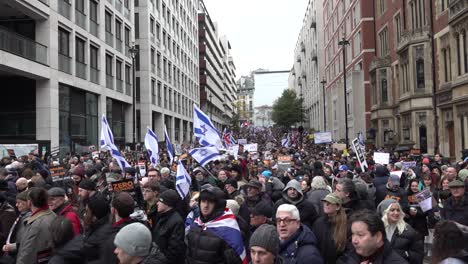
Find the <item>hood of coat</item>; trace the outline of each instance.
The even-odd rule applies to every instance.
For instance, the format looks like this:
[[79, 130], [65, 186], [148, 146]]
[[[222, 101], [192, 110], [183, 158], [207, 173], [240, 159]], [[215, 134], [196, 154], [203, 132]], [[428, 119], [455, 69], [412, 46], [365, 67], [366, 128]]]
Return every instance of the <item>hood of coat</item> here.
[[[282, 195], [284, 200], [285, 200], [289, 203], [295, 205], [299, 203], [304, 199], [304, 195], [302, 191], [300, 183], [296, 180], [291, 180], [291, 182], [290, 180], [284, 189], [283, 188], [283, 193]], [[294, 199], [290, 198], [288, 195], [288, 189], [289, 189], [291, 188], [295, 189], [298, 193], [298, 197]]]

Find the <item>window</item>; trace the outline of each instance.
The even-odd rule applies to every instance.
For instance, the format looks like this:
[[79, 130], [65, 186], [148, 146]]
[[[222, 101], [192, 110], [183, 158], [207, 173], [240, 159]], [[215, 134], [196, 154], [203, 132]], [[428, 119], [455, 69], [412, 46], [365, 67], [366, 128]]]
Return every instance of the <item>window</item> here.
[[389, 51], [389, 45], [388, 40], [389, 42], [388, 32], [388, 28], [386, 27], [380, 31], [379, 34], [379, 42], [380, 54], [378, 54], [382, 57], [388, 55]]
[[411, 115], [409, 114], [407, 115], [402, 115], [402, 135], [403, 141], [410, 141], [411, 139], [411, 135], [410, 131], [411, 127]]
[[151, 79], [151, 101], [153, 105], [156, 104], [156, 86], [155, 88], [156, 84], [155, 86], [156, 81], [153, 79]]
[[125, 46], [130, 47], [130, 29], [126, 27], [125, 26], [124, 32], [124, 36]]
[[381, 70], [380, 75], [381, 73], [381, 93], [382, 103], [388, 103], [388, 89], [387, 74], [387, 70]]
[[161, 25], [158, 23], [156, 23], [156, 36], [157, 40], [160, 40], [161, 34], [160, 36]]
[[98, 3], [96, 1], [92, 0], [90, 0], [90, 11], [89, 9], [90, 20], [93, 21], [97, 23], [98, 21]]
[[440, 12], [442, 12], [446, 10], [447, 8], [447, 0], [439, 0], [440, 6]]
[[140, 102], [140, 95], [141, 97], [140, 91], [141, 87], [140, 86], [140, 77], [136, 77], [135, 80], [136, 84], [135, 82], [135, 100], [138, 102]]
[[90, 67], [94, 69], [99, 69], [98, 64], [99, 50], [100, 49], [92, 45], [90, 45]]
[[75, 9], [84, 14], [85, 13], [84, 0], [75, 0]]
[[425, 87], [425, 78], [424, 73], [425, 75], [424, 64], [424, 50], [423, 46], [419, 46], [415, 48], [416, 58], [416, 88], [420, 89], [424, 89]]
[[158, 106], [161, 107], [162, 105], [162, 95], [161, 86], [162, 86], [161, 82], [158, 82], [157, 84], [158, 102]]
[[131, 67], [129, 65], [125, 65], [125, 81], [127, 84], [131, 84]]
[[112, 33], [112, 14], [106, 11], [105, 14], [105, 28], [106, 32], [111, 33]]
[[447, 82], [451, 80], [451, 65], [450, 48], [448, 47], [442, 50], [443, 58], [444, 77], [444, 81]]
[[118, 60], [116, 60], [116, 79], [121, 81], [123, 80], [122, 71], [122, 61]]
[[139, 38], [139, 34], [140, 30], [138, 29], [140, 28], [139, 23], [139, 13], [134, 13], [134, 28], [135, 32], [134, 30], [135, 38], [137, 39]]
[[85, 62], [85, 40], [81, 40], [83, 39], [77, 37], [76, 40], [75, 55], [76, 53], [76, 61], [80, 62], [84, 64]]
[[394, 21], [395, 19], [395, 29], [396, 43], [398, 44], [400, 42], [401, 38], [401, 20], [400, 15], [399, 13], [396, 17], [395, 15]]
[[379, 15], [383, 15], [385, 13], [386, 9], [386, 1], [389, 1], [387, 0], [379, 0], [378, 6], [379, 10]]
[[67, 31], [61, 28], [60, 27], [58, 31], [59, 41], [59, 54], [69, 57], [70, 55], [70, 50], [69, 45], [70, 45], [69, 41], [70, 33]]
[[106, 54], [106, 75], [111, 76], [113, 76], [112, 65], [113, 67], [113, 56], [109, 54]]
[[376, 74], [375, 72], [371, 72], [370, 75], [370, 79], [372, 90], [371, 98], [373, 106], [377, 104], [377, 90], [378, 88], [376, 82]]

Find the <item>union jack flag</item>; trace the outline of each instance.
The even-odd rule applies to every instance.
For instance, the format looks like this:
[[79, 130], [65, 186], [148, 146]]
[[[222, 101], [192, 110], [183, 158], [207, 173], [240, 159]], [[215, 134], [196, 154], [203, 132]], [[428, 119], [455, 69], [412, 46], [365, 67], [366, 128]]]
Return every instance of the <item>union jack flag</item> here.
[[225, 128], [223, 132], [223, 141], [226, 148], [230, 147], [232, 145], [238, 144], [237, 143], [232, 134], [232, 133]]

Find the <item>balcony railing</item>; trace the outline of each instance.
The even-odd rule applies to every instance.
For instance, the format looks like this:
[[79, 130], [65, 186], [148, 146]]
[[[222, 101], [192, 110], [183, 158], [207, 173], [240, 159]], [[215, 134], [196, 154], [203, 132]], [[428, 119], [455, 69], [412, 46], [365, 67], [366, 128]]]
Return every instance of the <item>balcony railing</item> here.
[[110, 46], [113, 46], [113, 39], [114, 41], [113, 34], [110, 32], [106, 31], [106, 35], [105, 39], [106, 43]]
[[425, 26], [421, 28], [412, 29], [405, 31], [403, 31], [401, 35], [400, 40], [397, 45], [397, 50], [400, 51], [412, 43], [420, 42], [429, 39], [430, 27], [426, 26]]
[[116, 48], [119, 52], [123, 52], [122, 49], [123, 44], [122, 40], [116, 39]]
[[465, 0], [450, 0], [448, 4], [449, 8], [449, 22], [451, 22], [456, 19], [461, 15], [465, 13], [468, 9], [468, 2]]
[[116, 89], [118, 92], [123, 93], [123, 80], [121, 80], [117, 79], [116, 82]]
[[114, 77], [110, 75], [107, 75], [106, 73], [106, 87], [110, 89], [113, 89], [113, 83]]
[[100, 84], [99, 79], [99, 70], [95, 68], [91, 67], [90, 70], [90, 81], [96, 84]]
[[59, 14], [60, 14], [68, 19], [71, 19], [71, 3], [67, 0], [58, 0], [58, 8]]
[[100, 38], [99, 37], [99, 24], [96, 22], [92, 20], [91, 19], [89, 24], [90, 26], [90, 33], [96, 37]]
[[47, 65], [48, 61], [47, 51], [47, 47], [32, 40], [10, 31], [5, 28], [0, 27], [0, 49], [25, 58], [33, 61], [41, 63]]
[[86, 30], [86, 15], [80, 11], [75, 9], [75, 23], [82, 28]]
[[61, 54], [59, 54], [59, 61], [58, 59], [59, 64], [58, 67], [60, 71], [65, 72], [71, 74], [71, 57]]
[[126, 95], [127, 95], [131, 96], [132, 87], [131, 83], [126, 82], [125, 86], [126, 90], [125, 91]]
[[76, 61], [75, 66], [75, 75], [78, 77], [86, 80], [87, 78], [86, 69], [87, 67], [85, 66], [87, 65], [82, 62], [78, 61]]

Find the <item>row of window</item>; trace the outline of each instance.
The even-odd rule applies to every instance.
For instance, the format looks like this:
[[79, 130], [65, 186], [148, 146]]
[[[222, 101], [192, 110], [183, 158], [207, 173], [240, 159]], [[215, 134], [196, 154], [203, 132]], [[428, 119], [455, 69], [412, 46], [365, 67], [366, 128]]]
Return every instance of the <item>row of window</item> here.
[[[151, 82], [151, 103], [162, 108], [170, 110], [182, 115], [186, 116], [190, 118], [192, 117], [192, 111], [191, 111], [194, 101], [189, 98], [182, 93], [180, 93], [164, 84], [164, 85], [159, 81], [152, 79]], [[138, 77], [137, 82], [138, 84]]]

